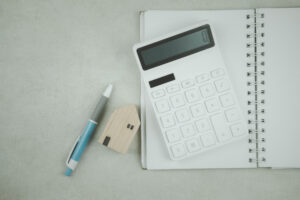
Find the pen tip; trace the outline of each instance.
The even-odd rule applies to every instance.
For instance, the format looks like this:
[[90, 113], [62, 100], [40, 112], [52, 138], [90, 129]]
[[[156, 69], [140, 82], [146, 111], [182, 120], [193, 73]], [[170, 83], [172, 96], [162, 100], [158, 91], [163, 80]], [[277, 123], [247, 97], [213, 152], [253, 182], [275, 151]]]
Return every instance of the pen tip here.
[[108, 99], [110, 97], [113, 87], [112, 83], [111, 85], [110, 83], [105, 90], [103, 94], [103, 96], [107, 97]]

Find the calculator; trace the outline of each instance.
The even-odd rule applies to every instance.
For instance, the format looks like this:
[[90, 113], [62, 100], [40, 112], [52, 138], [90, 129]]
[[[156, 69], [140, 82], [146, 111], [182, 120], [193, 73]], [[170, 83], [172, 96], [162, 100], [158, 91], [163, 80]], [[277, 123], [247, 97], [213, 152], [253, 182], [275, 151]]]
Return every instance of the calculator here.
[[133, 49], [135, 57], [151, 103], [165, 143], [172, 160], [179, 160], [223, 146], [246, 137], [247, 135], [247, 126], [229, 77], [224, 63], [211, 25], [207, 22], [194, 25], [186, 28], [160, 37], [155, 39], [134, 45]]

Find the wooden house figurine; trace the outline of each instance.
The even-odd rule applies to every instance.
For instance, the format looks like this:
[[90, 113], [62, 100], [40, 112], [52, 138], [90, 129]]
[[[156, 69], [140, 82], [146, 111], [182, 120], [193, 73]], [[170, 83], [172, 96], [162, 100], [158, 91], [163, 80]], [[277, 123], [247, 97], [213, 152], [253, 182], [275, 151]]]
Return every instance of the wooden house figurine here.
[[140, 126], [140, 121], [137, 109], [135, 105], [129, 105], [122, 107], [115, 110], [110, 117], [108, 122], [102, 134], [99, 139], [99, 143], [104, 145], [114, 150], [123, 154], [127, 152], [130, 145], [134, 137]]

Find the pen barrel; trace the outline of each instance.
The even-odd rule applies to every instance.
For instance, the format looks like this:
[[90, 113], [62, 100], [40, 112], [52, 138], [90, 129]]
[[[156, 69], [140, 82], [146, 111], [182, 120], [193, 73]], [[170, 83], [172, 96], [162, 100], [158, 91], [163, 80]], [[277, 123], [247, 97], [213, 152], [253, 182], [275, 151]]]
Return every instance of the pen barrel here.
[[93, 120], [93, 121], [98, 123], [102, 113], [103, 113], [104, 108], [108, 100], [108, 98], [104, 96], [102, 96], [92, 115], [91, 120]]
[[89, 121], [83, 133], [80, 138], [72, 156], [72, 159], [76, 161], [79, 161], [80, 157], [84, 150], [87, 144], [97, 125], [97, 124], [91, 121]]

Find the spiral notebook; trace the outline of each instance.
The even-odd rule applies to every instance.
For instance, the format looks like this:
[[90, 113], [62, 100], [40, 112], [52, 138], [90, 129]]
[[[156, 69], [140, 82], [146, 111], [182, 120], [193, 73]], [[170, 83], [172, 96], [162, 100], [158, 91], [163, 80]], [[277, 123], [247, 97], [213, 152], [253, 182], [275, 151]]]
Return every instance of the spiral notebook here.
[[284, 168], [300, 168], [300, 131], [299, 125], [300, 105], [300, 77], [300, 28], [299, 24], [300, 14], [300, 8], [263, 8], [261, 9], [236, 10], [186, 11], [149, 11], [141, 12], [140, 19], [141, 24], [140, 29], [141, 40], [146, 40], [196, 23], [202, 20], [209, 20], [214, 27], [217, 39], [231, 78], [241, 106], [248, 121], [249, 136], [244, 140], [189, 158], [179, 161], [172, 161], [169, 157], [147, 96], [142, 86], [141, 94], [142, 146], [142, 164], [145, 169], [186, 169], [209, 168], [252, 168], [261, 167]]

